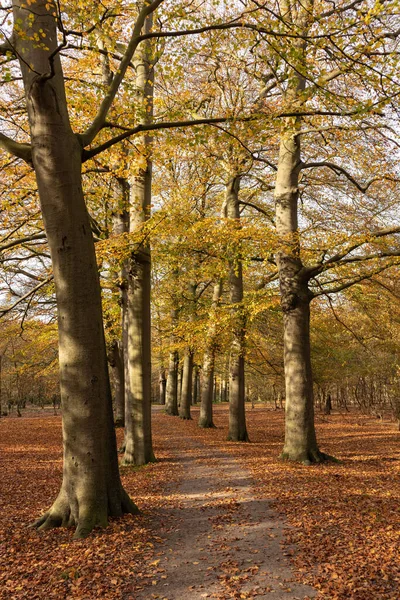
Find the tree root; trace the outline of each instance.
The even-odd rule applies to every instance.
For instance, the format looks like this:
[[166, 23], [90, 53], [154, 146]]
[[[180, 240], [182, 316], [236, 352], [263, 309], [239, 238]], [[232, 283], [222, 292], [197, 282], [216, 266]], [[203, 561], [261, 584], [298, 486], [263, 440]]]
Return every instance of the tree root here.
[[299, 462], [306, 466], [309, 466], [315, 464], [319, 464], [323, 462], [331, 462], [340, 463], [340, 460], [328, 454], [322, 452], [318, 449], [314, 449], [307, 452], [308, 453], [297, 454], [293, 456], [289, 453], [283, 451], [279, 458], [279, 459], [283, 461]]
[[233, 437], [229, 435], [228, 434], [227, 441], [238, 442], [250, 442], [250, 439], [248, 435], [247, 430], [244, 434], [240, 435], [237, 439], [233, 439]]
[[55, 528], [77, 526], [73, 538], [76, 539], [82, 539], [88, 536], [96, 527], [105, 528], [108, 524], [108, 517], [117, 517], [123, 514], [129, 514], [138, 515], [140, 511], [136, 504], [132, 501], [124, 489], [121, 489], [121, 500], [118, 504], [118, 509], [111, 511], [108, 506], [103, 512], [100, 512], [98, 507], [91, 509], [86, 509], [82, 515], [80, 514], [77, 520], [73, 517], [70, 507], [65, 501], [61, 502], [57, 499], [48, 511], [28, 526], [39, 531], [46, 531]]
[[209, 423], [210, 422], [205, 422], [204, 424], [199, 422], [198, 425], [199, 428], [217, 428], [215, 424], [213, 422]]

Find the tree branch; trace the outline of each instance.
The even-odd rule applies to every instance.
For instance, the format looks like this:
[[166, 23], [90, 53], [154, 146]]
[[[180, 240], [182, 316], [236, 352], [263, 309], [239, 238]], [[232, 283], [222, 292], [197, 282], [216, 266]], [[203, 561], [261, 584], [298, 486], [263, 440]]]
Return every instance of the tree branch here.
[[[119, 135], [92, 149], [88, 150], [83, 150], [82, 157], [82, 162], [84, 162], [116, 144], [134, 135], [148, 131], [158, 130], [207, 124], [211, 125], [215, 124], [231, 122], [245, 122], [262, 118], [278, 119], [291, 117], [324, 116], [336, 116], [345, 117], [359, 115], [360, 109], [354, 109], [349, 111], [326, 111], [322, 110], [296, 111], [281, 112], [274, 115], [273, 114], [255, 113], [249, 116], [239, 118], [230, 116], [226, 117], [209, 118], [170, 122], [163, 122], [148, 124], [140, 124], [135, 127], [128, 129]], [[276, 168], [273, 164], [268, 162], [262, 158], [252, 156], [256, 160], [267, 163], [272, 168]], [[77, 134], [84, 146], [87, 145], [85, 136]], [[106, 120], [104, 119], [100, 128], [104, 127]], [[376, 114], [376, 109], [373, 113]]]
[[2, 133], [0, 133], [0, 147], [7, 152], [25, 161], [28, 165], [32, 166], [32, 153], [30, 144], [20, 143], [10, 138]]
[[39, 233], [28, 236], [15, 240], [12, 241], [2, 245], [0, 245], [0, 251], [3, 251], [16, 246], [35, 240], [46, 239], [46, 235], [43, 231], [43, 233]]
[[299, 166], [300, 170], [311, 168], [325, 167], [330, 169], [338, 175], [344, 175], [361, 193], [366, 193], [369, 188], [374, 182], [384, 180], [389, 180], [395, 182], [399, 182], [400, 180], [386, 175], [374, 177], [370, 180], [364, 185], [360, 184], [346, 169], [339, 165], [337, 165], [328, 161], [316, 161], [314, 162], [303, 163]]
[[79, 136], [83, 147], [87, 146], [93, 141], [97, 134], [102, 128], [106, 120], [107, 115], [121, 84], [136, 49], [141, 40], [140, 33], [145, 22], [146, 17], [156, 10], [156, 8], [165, 0], [154, 0], [150, 3], [146, 3], [140, 11], [133, 29], [130, 41], [128, 45], [125, 53], [110, 85], [108, 91], [99, 108], [98, 112], [91, 125], [84, 133]]
[[170, 122], [163, 122], [147, 124], [140, 124], [133, 128], [127, 130], [104, 143], [90, 150], [83, 150], [82, 162], [84, 162], [116, 144], [117, 143], [139, 133], [158, 130], [193, 126], [207, 124], [211, 125], [217, 123], [227, 122], [229, 120], [234, 120], [230, 117], [223, 117], [219, 118], [207, 118], [194, 120], [190, 120]]
[[0, 318], [3, 317], [10, 312], [17, 306], [22, 302], [34, 294], [43, 287], [47, 284], [53, 279], [53, 275], [51, 275], [39, 284], [34, 288], [21, 297], [11, 306], [6, 309], [4, 309], [0, 310]]
[[365, 274], [357, 278], [351, 280], [334, 288], [327, 290], [322, 290], [319, 292], [311, 292], [313, 298], [323, 295], [326, 295], [340, 292], [358, 283], [367, 279], [371, 279], [373, 276], [378, 274], [394, 266], [400, 265], [398, 262], [394, 262], [383, 266], [379, 269], [375, 270], [371, 273]]

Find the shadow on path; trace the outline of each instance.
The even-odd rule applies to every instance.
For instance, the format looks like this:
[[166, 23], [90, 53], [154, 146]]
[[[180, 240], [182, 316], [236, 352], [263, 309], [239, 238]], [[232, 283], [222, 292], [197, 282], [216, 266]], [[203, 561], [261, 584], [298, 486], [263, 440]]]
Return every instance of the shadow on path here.
[[281, 546], [283, 535], [283, 523], [270, 508], [270, 501], [255, 499], [250, 474], [231, 456], [214, 451], [210, 457], [199, 442], [183, 432], [179, 444], [185, 459], [179, 459], [183, 466], [183, 479], [178, 489], [171, 493], [171, 508], [159, 511], [155, 527], [160, 537], [164, 540], [154, 564], [154, 572], [148, 586], [124, 598], [139, 600], [161, 599], [166, 600], [199, 600], [203, 598], [212, 598], [220, 600], [232, 600], [238, 598], [278, 600], [303, 600], [316, 597], [317, 591], [295, 581], [288, 560]]

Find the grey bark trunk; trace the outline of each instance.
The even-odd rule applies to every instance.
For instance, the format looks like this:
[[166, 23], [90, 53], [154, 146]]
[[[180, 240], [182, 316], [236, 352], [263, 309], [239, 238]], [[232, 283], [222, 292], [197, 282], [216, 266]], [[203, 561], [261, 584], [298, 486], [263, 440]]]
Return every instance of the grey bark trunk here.
[[178, 407], [180, 407], [182, 396], [182, 386], [183, 372], [183, 368], [178, 362], [177, 382], [177, 389], [178, 403]]
[[195, 365], [193, 369], [193, 405], [195, 405], [198, 403], [199, 391], [199, 366]]
[[[115, 411], [115, 426], [120, 427], [125, 427], [126, 379], [126, 368], [127, 358], [126, 347], [127, 337], [125, 331], [127, 324], [127, 319], [126, 315], [127, 305], [127, 296], [126, 292], [127, 284], [127, 277], [126, 266], [118, 268], [116, 285], [119, 286], [120, 292], [121, 320], [121, 340], [115, 340], [112, 346], [112, 352], [109, 361], [113, 370], [114, 379]], [[126, 210], [129, 193], [129, 187], [126, 179], [116, 179], [114, 182], [114, 193], [115, 209], [112, 215], [113, 223], [113, 235], [119, 236], [129, 231], [129, 214]]]
[[[151, 321], [150, 302], [151, 280], [151, 262], [150, 247], [148, 243], [143, 243], [131, 257], [128, 278], [128, 362], [129, 380], [128, 403], [127, 411], [131, 416], [125, 430], [125, 451], [123, 463], [128, 464], [142, 465], [155, 460], [152, 443], [151, 416]], [[129, 178], [131, 191], [130, 206], [130, 232], [135, 233], [150, 216], [152, 171], [151, 154], [151, 139], [146, 134], [143, 138], [143, 149], [146, 167], [140, 169], [138, 175]], [[145, 41], [139, 46], [135, 56], [137, 100], [144, 116], [138, 121], [146, 124], [152, 119], [153, 92], [150, 41]], [[144, 33], [149, 32], [152, 26], [152, 16], [146, 19]]]
[[190, 407], [192, 402], [192, 392], [193, 370], [193, 351], [188, 347], [185, 352], [184, 357], [182, 373], [182, 387], [181, 400], [179, 410], [179, 414], [180, 418], [190, 420], [192, 419], [190, 411]]
[[213, 397], [214, 375], [216, 347], [216, 327], [214, 319], [222, 294], [222, 280], [219, 280], [214, 286], [211, 313], [211, 323], [209, 329], [203, 360], [202, 376], [201, 399], [200, 412], [198, 425], [202, 428], [211, 428], [215, 427], [213, 420]]
[[[310, 305], [311, 295], [308, 288], [308, 280], [300, 256], [300, 244], [298, 228], [298, 206], [300, 155], [300, 136], [298, 135], [301, 124], [299, 118], [285, 119], [282, 130], [275, 191], [276, 225], [280, 245], [276, 258], [280, 281], [281, 303], [284, 319], [284, 336], [285, 398], [285, 439], [282, 458], [309, 463], [321, 460], [324, 456], [318, 449], [314, 425], [313, 385], [310, 352]], [[287, 101], [295, 106], [300, 103], [305, 87], [305, 78], [300, 74], [304, 69], [293, 69], [288, 80]], [[298, 28], [306, 33], [312, 11], [312, 0], [307, 0], [299, 8], [296, 18]], [[303, 38], [293, 43], [297, 46], [297, 59], [301, 64], [305, 57], [306, 42]]]
[[[13, 3], [14, 22], [18, 22], [19, 33], [15, 34], [15, 48], [18, 56], [23, 77], [30, 126], [33, 160], [46, 232], [52, 260], [57, 302], [59, 337], [59, 354], [63, 425], [63, 446], [64, 454], [63, 479], [59, 495], [50, 510], [33, 525], [41, 529], [70, 525], [76, 525], [75, 537], [84, 537], [96, 526], [105, 526], [109, 516], [119, 516], [124, 512], [138, 511], [122, 487], [119, 475], [104, 335], [103, 331], [100, 288], [93, 239], [81, 185], [81, 145], [71, 129], [67, 110], [62, 70], [59, 57], [55, 52], [57, 45], [56, 21], [53, 15], [54, 7], [45, 0], [36, 0], [33, 14], [17, 1]], [[41, 39], [44, 33], [48, 52], [28, 40]], [[53, 52], [52, 71], [49, 57]]]
[[168, 375], [166, 389], [166, 413], [172, 416], [178, 416], [178, 367], [179, 359], [178, 352], [174, 350], [170, 352], [169, 359]]
[[[230, 393], [229, 408], [229, 425], [228, 440], [235, 441], [248, 441], [245, 414], [245, 362], [244, 358], [245, 348], [245, 333], [246, 321], [243, 311], [243, 283], [242, 262], [239, 255], [235, 260], [231, 262], [229, 275], [230, 297], [232, 306], [233, 320], [232, 338], [230, 352], [229, 375], [229, 389]], [[238, 227], [240, 226], [239, 195], [240, 176], [234, 176], [228, 181], [226, 192], [226, 202], [227, 218], [234, 219]]]
[[165, 405], [166, 403], [166, 384], [167, 382], [165, 368], [161, 366], [159, 376], [159, 401], [160, 405]]

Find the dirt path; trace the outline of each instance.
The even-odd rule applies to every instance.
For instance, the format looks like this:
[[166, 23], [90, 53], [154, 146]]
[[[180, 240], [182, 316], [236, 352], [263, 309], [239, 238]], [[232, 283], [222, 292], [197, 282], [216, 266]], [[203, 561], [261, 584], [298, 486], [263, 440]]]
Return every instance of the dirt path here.
[[157, 516], [157, 530], [164, 541], [154, 565], [154, 575], [145, 588], [127, 598], [138, 600], [162, 599], [167, 600], [197, 600], [205, 598], [228, 600], [239, 598], [278, 600], [302, 600], [316, 597], [316, 590], [295, 582], [288, 560], [282, 551], [283, 524], [271, 510], [269, 501], [256, 499], [253, 493], [251, 477], [232, 456], [214, 451], [211, 457], [209, 449], [203, 446], [182, 427], [176, 459], [183, 464], [182, 483], [171, 493], [171, 510], [167, 509]]

